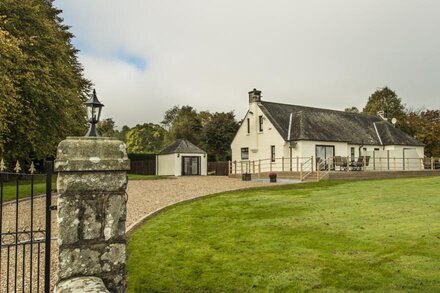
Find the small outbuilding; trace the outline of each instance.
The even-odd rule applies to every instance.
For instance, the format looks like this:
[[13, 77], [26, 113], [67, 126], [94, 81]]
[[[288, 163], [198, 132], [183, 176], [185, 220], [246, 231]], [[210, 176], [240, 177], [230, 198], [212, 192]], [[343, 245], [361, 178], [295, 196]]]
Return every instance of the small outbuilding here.
[[156, 164], [157, 175], [174, 176], [201, 175], [207, 175], [207, 156], [206, 152], [190, 142], [183, 139], [178, 139], [166, 147], [157, 155]]

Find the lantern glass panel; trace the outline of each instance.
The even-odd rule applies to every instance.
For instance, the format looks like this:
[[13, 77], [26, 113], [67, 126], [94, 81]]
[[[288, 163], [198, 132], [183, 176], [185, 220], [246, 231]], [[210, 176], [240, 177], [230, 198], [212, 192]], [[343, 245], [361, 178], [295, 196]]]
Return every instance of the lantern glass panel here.
[[101, 114], [102, 106], [98, 106], [96, 110], [97, 110], [97, 114], [96, 121], [98, 122], [100, 119]]
[[87, 105], [87, 116], [89, 121], [92, 121], [93, 113], [93, 105]]

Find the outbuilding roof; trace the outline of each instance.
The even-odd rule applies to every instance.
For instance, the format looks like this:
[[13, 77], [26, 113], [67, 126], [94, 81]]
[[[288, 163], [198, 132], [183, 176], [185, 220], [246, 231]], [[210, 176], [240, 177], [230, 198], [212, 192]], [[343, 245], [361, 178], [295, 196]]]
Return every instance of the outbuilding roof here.
[[422, 146], [424, 144], [397, 128], [388, 122], [377, 116], [373, 116], [356, 113], [316, 108], [262, 101], [260, 101], [260, 108], [281, 135], [287, 141], [307, 140], [322, 141], [345, 142], [354, 144], [367, 145], [399, 145]]
[[196, 153], [205, 154], [206, 152], [190, 142], [184, 139], [178, 139], [163, 149], [159, 152], [159, 155], [165, 154], [182, 153]]

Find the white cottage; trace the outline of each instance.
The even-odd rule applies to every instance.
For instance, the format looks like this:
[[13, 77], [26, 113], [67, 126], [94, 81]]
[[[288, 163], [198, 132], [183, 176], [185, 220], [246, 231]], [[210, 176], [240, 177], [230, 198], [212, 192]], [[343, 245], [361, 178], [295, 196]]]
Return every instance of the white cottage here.
[[206, 152], [185, 139], [179, 139], [163, 149], [156, 157], [156, 175], [173, 176], [200, 175], [207, 175], [207, 156]]
[[[298, 161], [303, 162], [308, 158], [312, 158], [316, 167], [318, 163], [330, 158], [343, 157], [354, 163], [360, 156], [366, 157], [373, 162], [366, 167], [378, 170], [395, 170], [421, 169], [421, 160], [424, 156], [424, 145], [412, 137], [395, 127], [384, 118], [356, 113], [261, 101], [261, 92], [255, 89], [249, 93], [249, 108], [231, 145], [232, 151], [232, 161], [241, 162], [262, 160], [267, 162], [272, 170], [293, 170], [298, 168]], [[247, 165], [247, 168], [255, 168], [255, 163]]]

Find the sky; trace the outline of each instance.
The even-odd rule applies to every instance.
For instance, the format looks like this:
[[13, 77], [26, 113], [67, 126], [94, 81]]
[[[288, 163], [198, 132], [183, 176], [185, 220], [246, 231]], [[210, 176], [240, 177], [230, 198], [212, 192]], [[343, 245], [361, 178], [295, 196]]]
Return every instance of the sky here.
[[440, 109], [440, 0], [236, 0], [55, 0], [53, 5], [63, 10], [62, 17], [75, 36], [72, 44], [80, 50], [79, 58], [84, 67], [85, 76], [94, 83], [99, 98], [104, 105], [103, 115], [114, 119], [118, 126], [160, 122], [165, 111], [175, 105], [190, 105], [199, 110], [208, 110], [212, 112], [234, 111], [238, 119], [242, 119], [248, 107], [248, 92], [254, 88], [262, 90], [263, 100], [341, 110], [347, 107], [356, 106], [361, 109], [375, 90], [387, 86], [396, 91], [404, 104], [413, 108]]

